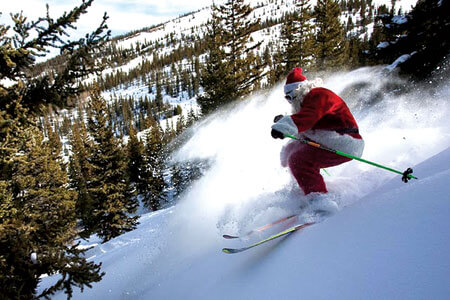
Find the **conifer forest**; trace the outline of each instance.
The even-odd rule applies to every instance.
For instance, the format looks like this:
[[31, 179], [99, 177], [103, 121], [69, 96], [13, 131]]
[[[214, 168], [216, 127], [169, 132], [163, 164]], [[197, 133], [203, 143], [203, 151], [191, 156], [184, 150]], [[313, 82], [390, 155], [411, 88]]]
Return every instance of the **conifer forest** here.
[[[207, 116], [239, 101], [252, 101], [250, 95], [264, 93], [282, 81], [291, 69], [300, 65], [307, 74], [319, 74], [376, 65], [390, 65], [402, 58], [392, 73], [405, 79], [406, 85], [393, 84], [384, 88], [400, 93], [425, 85], [436, 85], [449, 76], [450, 32], [450, 0], [420, 0], [409, 11], [404, 11], [392, 0], [390, 6], [376, 4], [375, 0], [270, 0], [251, 1], [237, 0], [218, 1], [210, 7], [181, 16], [170, 23], [175, 24], [192, 20], [192, 24], [182, 29], [165, 23], [155, 24], [118, 36], [112, 36], [109, 30], [107, 12], [86, 37], [75, 40], [66, 35], [83, 14], [88, 14], [94, 0], [85, 0], [60, 16], [45, 15], [34, 21], [19, 12], [10, 16], [14, 26], [0, 24], [0, 299], [23, 299], [48, 298], [62, 290], [71, 299], [74, 288], [89, 288], [104, 277], [101, 264], [87, 260], [78, 242], [95, 234], [105, 242], [136, 228], [142, 211], [156, 211], [174, 204], [180, 196], [208, 167], [208, 161], [172, 162], [172, 156], [179, 146]], [[53, 286], [37, 293], [42, 276], [60, 274]], [[157, 38], [143, 38], [155, 31], [164, 32]], [[43, 60], [50, 49], [56, 49], [58, 54]], [[202, 13], [208, 15], [204, 22], [194, 22]], [[124, 92], [138, 88], [140, 93]]]

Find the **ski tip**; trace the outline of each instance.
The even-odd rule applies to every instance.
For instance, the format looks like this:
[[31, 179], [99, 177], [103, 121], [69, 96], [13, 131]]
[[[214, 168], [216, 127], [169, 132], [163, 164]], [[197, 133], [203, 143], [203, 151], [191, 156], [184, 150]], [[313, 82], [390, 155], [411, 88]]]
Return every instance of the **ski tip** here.
[[239, 237], [235, 236], [225, 234], [224, 233], [223, 238], [228, 239], [235, 239]]

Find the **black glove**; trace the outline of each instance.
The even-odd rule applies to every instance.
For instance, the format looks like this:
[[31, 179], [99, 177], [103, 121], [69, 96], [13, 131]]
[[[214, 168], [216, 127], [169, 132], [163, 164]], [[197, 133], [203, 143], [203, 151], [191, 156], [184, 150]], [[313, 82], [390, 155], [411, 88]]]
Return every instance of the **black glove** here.
[[273, 122], [276, 123], [282, 118], [283, 118], [283, 115], [279, 115], [275, 116], [275, 117]]
[[275, 129], [272, 129], [271, 134], [271, 135], [274, 139], [281, 138], [279, 139], [284, 139], [284, 137], [285, 137], [283, 133]]

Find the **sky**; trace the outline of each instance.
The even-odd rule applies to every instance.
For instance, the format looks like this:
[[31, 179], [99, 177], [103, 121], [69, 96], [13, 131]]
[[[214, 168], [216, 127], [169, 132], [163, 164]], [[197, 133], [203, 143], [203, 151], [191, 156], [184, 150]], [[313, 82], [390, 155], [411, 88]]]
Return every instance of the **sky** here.
[[[100, 24], [104, 12], [107, 12], [109, 18], [107, 23], [109, 28], [114, 36], [161, 23], [183, 14], [194, 11], [212, 4], [212, 0], [110, 0], [95, 0], [87, 12], [79, 21], [76, 26], [78, 27], [77, 34], [81, 36], [93, 30]], [[10, 24], [10, 12], [14, 13], [22, 11], [30, 20], [36, 20], [38, 17], [45, 16], [47, 3], [50, 8], [50, 16], [56, 18], [66, 11], [68, 11], [82, 3], [82, 0], [18, 0], [12, 1], [8, 0], [1, 3], [1, 9], [0, 24]]]

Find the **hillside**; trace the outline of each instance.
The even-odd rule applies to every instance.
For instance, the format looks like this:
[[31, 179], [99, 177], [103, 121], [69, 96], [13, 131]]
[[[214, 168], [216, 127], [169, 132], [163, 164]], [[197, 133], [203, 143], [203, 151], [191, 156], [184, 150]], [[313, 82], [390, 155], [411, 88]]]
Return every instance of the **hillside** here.
[[[50, 14], [33, 21], [20, 14], [11, 15], [12, 28], [0, 23], [0, 281], [2, 299], [61, 298], [91, 299], [96, 298], [246, 298], [358, 298], [444, 298], [448, 292], [446, 254], [449, 248], [447, 210], [450, 137], [449, 116], [450, 83], [449, 0], [421, 0], [409, 13], [404, 2], [392, 1], [388, 4], [370, 0], [270, 0], [254, 1], [234, 0], [186, 14], [167, 22], [110, 38], [105, 13], [97, 28], [80, 40], [69, 34], [95, 0], [85, 0], [55, 20]], [[343, 98], [351, 113], [338, 97], [333, 97], [332, 113], [324, 112], [329, 103], [309, 114], [320, 121], [308, 128], [328, 129], [333, 136], [344, 131], [357, 138], [356, 127], [366, 143], [362, 159], [377, 162], [371, 165], [355, 161], [322, 170], [329, 194], [305, 196], [288, 169], [280, 167], [280, 151], [292, 136], [270, 129], [275, 116], [296, 113], [299, 108], [288, 105], [293, 95], [283, 95], [285, 75], [298, 65], [309, 80], [319, 76], [323, 85]], [[294, 225], [313, 221], [316, 225], [234, 256], [221, 252], [222, 247], [243, 247]], [[241, 235], [255, 228], [293, 214], [296, 222], [278, 224], [263, 232], [241, 240], [223, 240], [222, 234]], [[405, 185], [395, 174], [414, 167], [415, 179]], [[61, 51], [61, 55], [39, 64], [35, 58], [43, 58], [49, 48]], [[313, 110], [314, 92], [300, 108], [298, 116]], [[347, 148], [311, 136], [314, 142], [348, 152]], [[341, 125], [334, 124], [334, 113], [344, 111]], [[309, 124], [297, 119], [297, 128]], [[316, 214], [332, 209], [327, 216]], [[392, 168], [375, 168], [376, 163]], [[297, 134], [293, 124], [289, 134]]]
[[[450, 171], [450, 129], [446, 117], [449, 111], [448, 101], [436, 102], [439, 98], [450, 99], [448, 85], [444, 85], [435, 95], [424, 90], [403, 96], [384, 94], [384, 100], [373, 106], [358, 107], [359, 102], [352, 98], [347, 100], [354, 111], [366, 143], [365, 158], [400, 169], [411, 166], [419, 180], [403, 184], [399, 177], [373, 167], [354, 162], [328, 170], [332, 175], [325, 177], [332, 198], [339, 204], [340, 211], [322, 222], [279, 241], [269, 243], [241, 254], [229, 255], [220, 252], [221, 248], [250, 243], [222, 240], [221, 233], [241, 233], [296, 211], [302, 198], [287, 171], [279, 166], [278, 155], [281, 143], [270, 138], [268, 120], [289, 108], [280, 98], [281, 88], [277, 87], [266, 97], [258, 97], [213, 115], [196, 126], [194, 134], [180, 150], [176, 159], [211, 158], [212, 164], [207, 173], [190, 187], [176, 206], [141, 216], [139, 228], [103, 244], [93, 238], [85, 244], [96, 246], [87, 253], [90, 260], [102, 262], [106, 277], [91, 289], [75, 294], [75, 299], [145, 299], [210, 298], [215, 299], [332, 298], [337, 299], [360, 298], [425, 298], [444, 299], [449, 293], [447, 279], [450, 274], [446, 253], [450, 250], [448, 186]], [[377, 86], [385, 80], [377, 68], [364, 68], [349, 73], [331, 74], [325, 78], [325, 86], [341, 92], [357, 82], [365, 82], [371, 87], [365, 91], [377, 92]], [[54, 279], [45, 278], [41, 288]], [[415, 103], [414, 99], [421, 99], [422, 104]]]
[[[199, 82], [206, 52], [205, 37], [207, 30], [206, 26], [212, 15], [212, 7], [206, 7], [194, 12], [188, 13], [168, 22], [134, 30], [128, 34], [112, 38], [104, 52], [99, 54], [98, 60], [103, 62], [106, 66], [100, 77], [91, 76], [82, 82], [87, 85], [92, 84], [94, 80], [98, 82], [102, 90], [102, 94], [111, 105], [118, 100], [122, 106], [124, 99], [134, 106], [133, 117], [135, 124], [143, 131], [141, 116], [148, 117], [148, 106], [145, 101], [156, 102], [157, 95], [156, 91], [160, 87], [163, 102], [169, 104], [158, 115], [163, 120], [172, 116], [170, 110], [180, 106], [186, 117], [191, 110], [200, 115], [200, 109], [196, 102], [197, 96], [204, 91]], [[251, 34], [250, 44], [262, 43], [253, 52], [254, 56], [264, 58], [265, 72], [279, 68], [275, 63], [277, 52], [282, 48], [281, 35], [282, 25], [293, 11], [295, 0], [272, 0], [254, 1], [245, 1], [254, 9], [248, 19], [258, 22], [261, 28]], [[348, 38], [363, 40], [371, 37], [374, 29], [374, 21], [376, 16], [389, 9], [390, 1], [378, 0], [362, 4], [358, 1], [341, 3], [342, 13], [340, 19]], [[77, 116], [72, 110], [63, 111], [58, 114], [58, 127], [64, 127], [64, 121], [71, 124]], [[399, 1], [395, 7], [405, 12], [410, 10], [415, 1]], [[267, 72], [261, 81], [261, 87], [266, 88], [271, 86]], [[128, 125], [120, 123], [122, 114], [117, 114], [120, 129]], [[313, 9], [317, 2], [313, 1], [310, 4]], [[43, 65], [52, 66], [52, 60]], [[124, 129], [125, 136], [128, 130]], [[165, 122], [160, 123], [166, 127]]]

